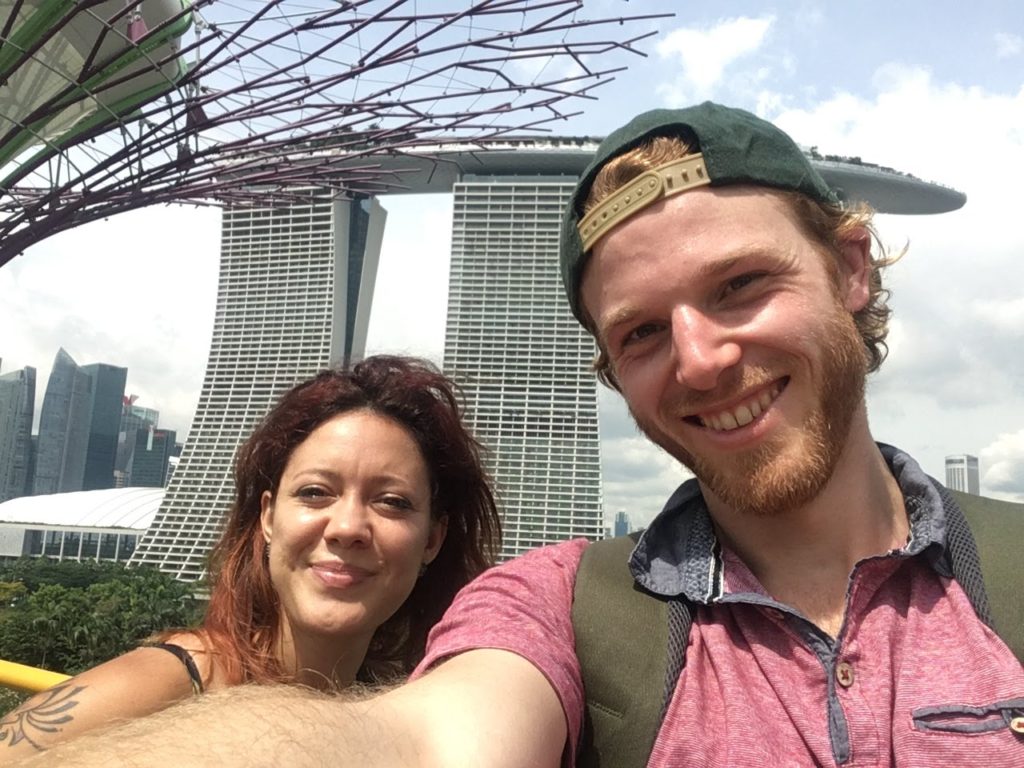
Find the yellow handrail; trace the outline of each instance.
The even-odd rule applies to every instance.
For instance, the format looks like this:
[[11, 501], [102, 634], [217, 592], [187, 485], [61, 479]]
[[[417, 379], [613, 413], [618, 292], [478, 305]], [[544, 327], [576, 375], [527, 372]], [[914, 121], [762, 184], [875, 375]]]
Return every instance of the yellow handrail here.
[[47, 689], [71, 677], [63, 674], [16, 663], [0, 660], [0, 685], [10, 688], [32, 693]]

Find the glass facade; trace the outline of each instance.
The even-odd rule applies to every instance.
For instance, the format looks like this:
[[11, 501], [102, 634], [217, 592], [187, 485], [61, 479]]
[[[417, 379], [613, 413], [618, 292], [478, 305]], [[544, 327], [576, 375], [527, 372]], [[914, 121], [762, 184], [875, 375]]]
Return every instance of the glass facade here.
[[62, 347], [57, 353], [48, 382], [40, 415], [34, 484], [34, 494], [46, 494], [81, 490], [83, 481], [90, 429], [92, 397], [92, 380]]
[[135, 548], [139, 534], [116, 531], [89, 531], [46, 529], [26, 529], [23, 548], [23, 555], [35, 557], [45, 556], [59, 560], [98, 560], [118, 562], [124, 562], [129, 559]]
[[573, 188], [576, 177], [540, 179], [499, 177], [466, 180], [455, 185], [450, 286], [443, 368], [464, 386], [472, 429], [489, 451], [489, 466], [496, 483], [503, 520], [503, 558], [513, 557], [532, 548], [574, 537], [601, 538], [604, 534], [596, 380], [589, 367], [595, 352], [593, 341], [573, 318], [564, 297], [558, 266], [558, 240], [562, 210]]
[[32, 489], [32, 424], [34, 416], [36, 371], [31, 366], [0, 376], [0, 502], [29, 494]]
[[141, 428], [159, 427], [159, 411], [134, 405], [134, 395], [125, 399], [122, 406], [118, 438], [117, 454], [115, 460], [115, 484], [124, 487], [132, 485], [131, 476], [131, 468], [134, 452], [136, 436]]
[[102, 363], [82, 366], [82, 370], [92, 379], [90, 429], [84, 469], [82, 489], [89, 490], [113, 488], [115, 463], [127, 373], [127, 369]]
[[144, 428], [137, 431], [130, 474], [132, 487], [163, 487], [167, 478], [169, 458], [175, 447], [176, 431], [148, 428]]

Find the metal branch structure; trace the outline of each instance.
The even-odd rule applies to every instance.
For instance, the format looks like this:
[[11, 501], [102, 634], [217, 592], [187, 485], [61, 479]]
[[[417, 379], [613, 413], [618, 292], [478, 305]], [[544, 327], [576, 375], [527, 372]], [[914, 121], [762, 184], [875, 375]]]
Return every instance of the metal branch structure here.
[[569, 111], [622, 69], [620, 53], [639, 54], [637, 43], [653, 34], [651, 22], [670, 13], [589, 18], [580, 0], [194, 0], [0, 0], [0, 266], [46, 237], [99, 218], [157, 203], [246, 204], [288, 203], [312, 187], [362, 196], [402, 188], [402, 174], [392, 161], [384, 170], [378, 159], [448, 141], [479, 142], [513, 132], [538, 131], [576, 113]]

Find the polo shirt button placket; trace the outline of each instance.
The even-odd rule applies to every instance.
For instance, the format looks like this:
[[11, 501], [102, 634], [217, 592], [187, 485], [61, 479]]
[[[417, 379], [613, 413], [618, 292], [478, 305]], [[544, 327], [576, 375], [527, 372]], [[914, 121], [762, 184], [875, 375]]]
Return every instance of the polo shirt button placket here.
[[855, 677], [853, 666], [849, 663], [844, 661], [837, 664], [835, 673], [837, 682], [844, 688], [849, 688], [853, 685]]

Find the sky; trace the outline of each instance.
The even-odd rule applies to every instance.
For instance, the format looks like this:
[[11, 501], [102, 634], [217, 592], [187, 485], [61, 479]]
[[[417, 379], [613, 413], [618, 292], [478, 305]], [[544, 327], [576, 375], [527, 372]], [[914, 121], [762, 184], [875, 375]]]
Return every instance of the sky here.
[[[883, 242], [907, 254], [885, 273], [894, 309], [887, 362], [868, 382], [868, 409], [874, 437], [910, 451], [929, 474], [942, 478], [946, 454], [970, 453], [980, 457], [983, 494], [1024, 501], [1024, 232], [1018, 199], [1024, 171], [1024, 5], [1015, 1], [962, 4], [945, 0], [844, 3], [809, 2], [688, 4], [656, 0], [631, 0], [630, 12], [676, 11], [676, 18], [658, 23], [659, 35], [641, 45], [648, 57], [622, 59], [630, 68], [598, 92], [598, 101], [580, 104], [585, 113], [557, 126], [557, 134], [600, 136], [647, 108], [680, 106], [708, 99], [748, 109], [780, 125], [800, 143], [826, 153], [854, 156], [962, 190], [968, 197], [963, 210], [938, 216], [877, 218]], [[0, 270], [0, 373], [35, 365], [39, 402], [56, 350], [62, 345], [79, 363], [106, 362], [128, 367], [128, 391], [143, 405], [161, 410], [161, 425], [186, 433], [199, 395], [211, 333], [217, 280], [219, 213], [215, 208], [164, 206], [116, 216], [44, 240]], [[388, 221], [370, 324], [369, 352], [404, 352], [442, 360], [452, 198], [433, 196], [387, 196]], [[615, 394], [601, 393], [602, 454], [606, 515], [625, 510], [636, 525], [649, 520], [684, 476], [683, 469], [640, 437]], [[595, 16], [614, 1], [592, 2]]]

